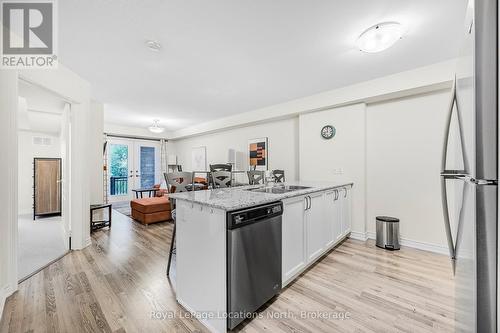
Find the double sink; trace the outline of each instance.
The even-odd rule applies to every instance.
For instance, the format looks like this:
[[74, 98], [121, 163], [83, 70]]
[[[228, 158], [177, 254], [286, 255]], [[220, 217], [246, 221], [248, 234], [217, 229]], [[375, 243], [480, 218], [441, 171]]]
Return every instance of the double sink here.
[[275, 185], [273, 186], [267, 186], [254, 188], [246, 189], [248, 191], [256, 192], [269, 193], [276, 194], [280, 194], [311, 188], [306, 186], [290, 185]]

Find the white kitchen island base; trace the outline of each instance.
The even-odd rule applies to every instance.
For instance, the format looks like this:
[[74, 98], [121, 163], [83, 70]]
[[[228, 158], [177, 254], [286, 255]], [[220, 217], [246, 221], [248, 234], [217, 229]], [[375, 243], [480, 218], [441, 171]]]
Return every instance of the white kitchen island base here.
[[[172, 194], [172, 198], [176, 199], [176, 239], [176, 273], [177, 299], [179, 303], [212, 332], [227, 332], [227, 284], [226, 245], [227, 239], [226, 216], [227, 211], [255, 206], [273, 201], [283, 201], [282, 240], [282, 285], [285, 286], [337, 244], [347, 237], [350, 231], [351, 183], [341, 184], [322, 184], [304, 191], [283, 195], [263, 195], [240, 188]], [[238, 202], [230, 201], [232, 197], [237, 198]]]
[[177, 200], [176, 251], [176, 292], [178, 302], [185, 308], [192, 313], [212, 332], [226, 332], [226, 320], [224, 316], [226, 312], [226, 220], [225, 211], [185, 201]]

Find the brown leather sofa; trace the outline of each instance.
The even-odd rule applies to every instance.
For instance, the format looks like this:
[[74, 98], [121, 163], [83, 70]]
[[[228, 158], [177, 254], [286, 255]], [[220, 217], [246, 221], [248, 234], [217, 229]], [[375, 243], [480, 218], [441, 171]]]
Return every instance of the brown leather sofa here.
[[149, 224], [159, 222], [167, 221], [172, 219], [171, 212], [171, 207], [169, 199], [167, 195], [159, 197], [152, 197], [136, 199], [132, 200], [130, 204], [131, 206], [131, 214], [133, 219], [141, 223], [145, 224]]

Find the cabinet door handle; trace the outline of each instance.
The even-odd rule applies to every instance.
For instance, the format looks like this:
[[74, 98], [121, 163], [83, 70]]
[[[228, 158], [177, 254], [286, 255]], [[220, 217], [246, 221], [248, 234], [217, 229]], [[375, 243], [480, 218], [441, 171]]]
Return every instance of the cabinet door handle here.
[[309, 209], [311, 209], [312, 205], [312, 200], [310, 196], [308, 196], [309, 198]]
[[344, 192], [345, 190], [344, 194], [344, 198], [348, 197], [347, 196], [348, 191], [347, 188], [343, 188]]
[[304, 197], [305, 199], [306, 206], [304, 210], [306, 210], [306, 211], [310, 209], [311, 207], [311, 200], [310, 196], [306, 196]]

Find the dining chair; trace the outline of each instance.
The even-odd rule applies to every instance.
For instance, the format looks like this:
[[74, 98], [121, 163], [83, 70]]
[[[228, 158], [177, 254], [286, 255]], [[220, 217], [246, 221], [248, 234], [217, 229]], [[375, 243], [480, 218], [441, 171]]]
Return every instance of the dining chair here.
[[252, 171], [247, 171], [249, 182], [250, 185], [254, 185], [263, 184], [265, 179], [265, 173], [266, 172], [262, 171], [250, 170]]
[[[165, 173], [164, 175], [166, 183], [170, 193], [176, 193], [189, 191], [194, 189], [193, 178], [193, 174], [189, 172], [173, 172], [171, 173]], [[170, 269], [172, 256], [175, 252], [176, 248], [175, 248], [176, 224], [176, 217], [175, 200], [170, 198], [171, 209], [171, 213], [174, 223], [170, 246], [167, 268], [167, 276], [169, 276]]]
[[272, 171], [273, 176], [276, 183], [284, 183], [285, 181], [285, 174], [284, 170], [281, 170], [277, 169]]
[[232, 164], [212, 164], [209, 166], [211, 172], [218, 171], [226, 171], [231, 172], [232, 170]]
[[216, 188], [224, 188], [231, 187], [232, 177], [232, 173], [228, 171], [215, 171], [211, 172], [211, 178], [215, 189]]
[[[225, 171], [232, 172], [232, 164], [225, 163], [221, 163], [217, 164], [209, 164], [210, 172], [219, 171]], [[215, 185], [213, 181], [211, 176], [209, 177], [209, 185], [211, 185], [214, 189], [215, 187]]]
[[170, 193], [182, 192], [189, 191], [192, 185], [193, 181], [193, 174], [190, 172], [173, 172], [169, 173], [165, 173], [164, 176]]

